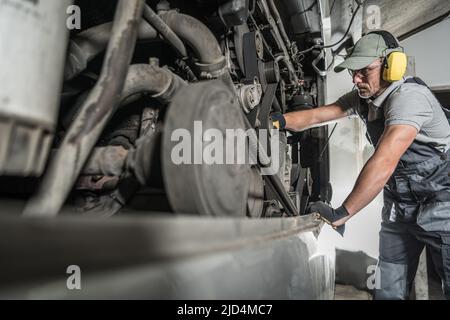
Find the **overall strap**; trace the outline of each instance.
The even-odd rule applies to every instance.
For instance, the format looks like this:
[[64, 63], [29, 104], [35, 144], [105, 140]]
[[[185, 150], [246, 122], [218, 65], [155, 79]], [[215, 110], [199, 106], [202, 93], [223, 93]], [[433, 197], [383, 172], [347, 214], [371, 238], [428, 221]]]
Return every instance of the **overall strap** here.
[[[437, 99], [439, 101], [435, 95], [428, 85], [420, 78], [418, 77], [412, 77], [407, 79], [406, 79], [404, 83], [413, 83], [421, 85], [427, 87], [430, 92], [436, 97], [436, 101]], [[450, 109], [446, 107], [445, 107], [441, 104], [440, 103], [442, 110], [443, 108], [444, 113], [446, 116], [449, 123], [450, 125]]]

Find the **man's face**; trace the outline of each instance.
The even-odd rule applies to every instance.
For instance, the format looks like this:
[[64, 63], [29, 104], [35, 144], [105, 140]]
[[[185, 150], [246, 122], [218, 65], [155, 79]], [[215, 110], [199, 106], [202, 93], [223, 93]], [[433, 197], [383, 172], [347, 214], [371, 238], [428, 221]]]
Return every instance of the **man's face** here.
[[353, 83], [357, 86], [359, 93], [360, 97], [364, 98], [368, 98], [379, 95], [382, 90], [388, 85], [382, 78], [382, 73], [383, 67], [382, 58], [374, 62], [365, 68], [360, 70], [349, 70], [353, 79]]

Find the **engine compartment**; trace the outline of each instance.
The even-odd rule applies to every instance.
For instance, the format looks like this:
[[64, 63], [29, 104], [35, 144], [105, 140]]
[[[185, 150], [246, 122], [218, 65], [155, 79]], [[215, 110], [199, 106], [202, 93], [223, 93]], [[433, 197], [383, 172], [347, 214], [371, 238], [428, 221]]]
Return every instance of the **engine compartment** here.
[[[53, 79], [62, 79], [62, 95], [48, 95], [39, 102], [32, 92], [21, 92], [35, 108], [46, 105], [40, 116], [12, 113], [0, 107], [2, 138], [0, 176], [1, 199], [18, 199], [27, 201], [23, 213], [30, 216], [54, 216], [60, 213], [64, 204], [66, 212], [91, 216], [112, 216], [129, 212], [168, 212], [201, 215], [261, 218], [303, 215], [310, 201], [331, 201], [332, 192], [329, 181], [328, 138], [327, 126], [298, 133], [280, 131], [277, 135], [280, 170], [271, 174], [262, 174], [264, 158], [274, 161], [270, 143], [261, 146], [261, 132], [276, 132], [269, 117], [272, 113], [311, 109], [322, 103], [323, 88], [312, 65], [325, 62], [321, 58], [320, 1], [298, 0], [151, 1], [95, 1], [79, 0], [74, 3], [82, 12], [81, 29], [59, 36], [59, 41], [47, 49], [48, 54], [65, 57], [65, 64], [44, 65], [46, 69], [51, 68]], [[201, 122], [205, 129], [229, 130], [252, 130], [247, 144], [258, 150], [255, 163], [211, 164], [175, 164], [172, 155], [177, 141], [173, 141], [173, 132], [181, 128], [195, 137], [195, 122]], [[43, 88], [54, 87], [48, 78], [38, 74], [33, 81], [42, 83]], [[35, 8], [37, 13], [55, 10], [61, 14], [56, 8]], [[58, 105], [49, 111], [48, 104]], [[31, 64], [39, 64], [37, 57]]]

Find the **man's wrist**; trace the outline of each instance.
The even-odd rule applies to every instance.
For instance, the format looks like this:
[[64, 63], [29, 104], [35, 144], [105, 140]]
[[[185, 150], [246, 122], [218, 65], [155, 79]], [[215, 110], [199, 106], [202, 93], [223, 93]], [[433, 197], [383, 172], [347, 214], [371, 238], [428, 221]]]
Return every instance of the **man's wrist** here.
[[344, 205], [341, 205], [339, 208], [335, 209], [335, 212], [338, 218], [340, 219], [348, 217], [350, 217], [350, 214]]
[[283, 130], [286, 128], [286, 120], [283, 114], [278, 112], [273, 114], [272, 115], [272, 119], [274, 122], [274, 124], [278, 129]]

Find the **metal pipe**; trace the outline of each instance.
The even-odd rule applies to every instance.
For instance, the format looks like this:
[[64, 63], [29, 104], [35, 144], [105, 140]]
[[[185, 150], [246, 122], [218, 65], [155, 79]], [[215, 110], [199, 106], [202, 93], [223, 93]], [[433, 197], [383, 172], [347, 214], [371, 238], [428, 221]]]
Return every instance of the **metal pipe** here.
[[100, 77], [96, 85], [86, 100], [64, 139], [60, 148], [50, 165], [36, 194], [30, 199], [25, 208], [24, 215], [38, 217], [55, 217], [61, 209], [97, 141], [120, 102], [120, 95], [124, 87], [126, 77], [137, 39], [137, 32], [144, 4], [144, 0], [119, 0], [116, 11], [111, 39], [109, 43]]
[[207, 26], [195, 18], [191, 16], [179, 13], [175, 11], [168, 11], [160, 13], [160, 16], [165, 23], [185, 42], [190, 46], [196, 56], [202, 64], [215, 64], [221, 62], [224, 58], [219, 43], [214, 35]]
[[[94, 176], [121, 177], [120, 182], [113, 179], [102, 178], [100, 181], [93, 180], [89, 177], [80, 177], [76, 186], [78, 190], [87, 189], [91, 190], [108, 189], [113, 188], [115, 183], [120, 185], [122, 179], [127, 178], [126, 174], [134, 174], [143, 184], [151, 167], [149, 154], [153, 147], [154, 141], [153, 137], [145, 137], [138, 144], [137, 149], [126, 150], [122, 147], [111, 146], [105, 147], [95, 148], [87, 162], [83, 168], [81, 174], [87, 176]], [[150, 95], [164, 104], [168, 104], [179, 89], [187, 84], [180, 78], [167, 69], [145, 64], [138, 64], [130, 66], [121, 97], [120, 107], [123, 107], [137, 99], [142, 95]], [[130, 196], [137, 190], [140, 184], [136, 183], [130, 183], [131, 179], [128, 179], [127, 186], [127, 194], [123, 195], [123, 190], [115, 192], [113, 197], [109, 199], [110, 205], [105, 207], [108, 216], [117, 213]], [[87, 95], [83, 95], [77, 103], [81, 106]], [[117, 201], [118, 197], [122, 200]]]
[[[97, 210], [103, 217], [111, 216], [119, 212], [122, 208], [137, 191], [141, 184], [145, 184], [151, 176], [152, 160], [157, 147], [157, 141], [156, 134], [150, 130], [141, 130], [141, 134], [145, 133], [136, 143], [136, 148], [128, 151], [125, 163], [125, 167], [121, 166], [121, 158], [115, 159], [116, 163], [113, 165], [123, 169], [118, 187], [106, 201], [105, 205]], [[187, 84], [180, 78], [167, 69], [149, 65], [132, 65], [129, 70], [125, 86], [121, 96], [122, 101], [120, 107], [124, 107], [143, 94], [150, 94], [153, 98], [158, 99], [162, 104], [169, 104], [179, 89]]]
[[262, 6], [262, 10], [274, 33], [275, 39], [280, 49], [283, 53], [284, 57], [283, 61], [286, 65], [288, 69], [291, 76], [291, 83], [295, 86], [299, 86], [299, 81], [294, 67], [289, 59], [290, 56], [282, 38], [279, 31], [278, 27], [271, 14], [266, 0], [261, 0], [260, 2]]
[[281, 18], [278, 10], [273, 0], [267, 0], [273, 15], [275, 19], [275, 21], [283, 38], [285, 42], [288, 46], [289, 48], [291, 45], [291, 41], [288, 36], [287, 34]]
[[[207, 26], [192, 16], [181, 14], [175, 11], [164, 11], [155, 17], [154, 11], [148, 6], [144, 6], [143, 17], [154, 26], [150, 26], [147, 21], [141, 21], [139, 28], [139, 39], [147, 40], [150, 39], [156, 39], [158, 32], [183, 56], [187, 56], [187, 52], [185, 47], [183, 41], [192, 48], [195, 55], [199, 60], [197, 65], [203, 73], [203, 78], [216, 77], [222, 74], [223, 70], [226, 66], [226, 62], [217, 39]], [[104, 50], [111, 34], [112, 22], [94, 27], [81, 33], [70, 43], [70, 47], [66, 65], [65, 76], [66, 81], [72, 79], [86, 69], [88, 62]]]
[[162, 11], [159, 15], [164, 22], [192, 49], [196, 58], [200, 61], [196, 64], [200, 71], [200, 77], [205, 78], [217, 78], [225, 72], [226, 68], [226, 61], [218, 41], [209, 28], [201, 22], [193, 17], [188, 15], [181, 14], [175, 11]]
[[[126, 78], [124, 88], [121, 94], [120, 103], [118, 108], [122, 108], [136, 101], [142, 97], [149, 94], [154, 98], [158, 99], [163, 104], [168, 104], [178, 90], [187, 84], [185, 81], [167, 69], [149, 65], [147, 64], [136, 64], [130, 66]], [[85, 102], [90, 92], [84, 92], [79, 97], [72, 108], [73, 112], [77, 112]], [[64, 127], [68, 127], [73, 122], [72, 117], [63, 118]]]
[[180, 39], [172, 30], [152, 9], [148, 4], [144, 6], [143, 16], [145, 20], [159, 32], [162, 36], [177, 52], [182, 58], [187, 57], [187, 52], [186, 48], [183, 43]]
[[82, 175], [92, 175], [115, 176], [120, 177], [124, 171], [127, 157], [130, 152], [121, 146], [109, 146], [107, 147], [103, 147], [95, 148], [92, 153], [90, 157], [83, 168]]
[[75, 187], [76, 191], [86, 191], [99, 192], [99, 191], [103, 192], [112, 190], [116, 189], [120, 181], [120, 178], [116, 176], [81, 176], [77, 181]]
[[136, 100], [143, 95], [149, 94], [154, 98], [158, 99], [161, 103], [165, 104], [169, 103], [179, 89], [188, 84], [185, 81], [167, 69], [146, 64], [138, 64], [130, 66], [125, 82], [124, 88], [121, 95], [120, 103], [120, 107], [127, 105]]
[[[78, 34], [74, 39], [70, 41], [66, 64], [64, 74], [65, 81], [73, 79], [86, 69], [89, 62], [106, 49], [108, 42], [111, 37], [113, 23], [111, 22], [93, 27]], [[157, 31], [145, 21], [141, 21], [138, 30], [138, 39], [145, 41], [157, 39], [158, 35]]]

